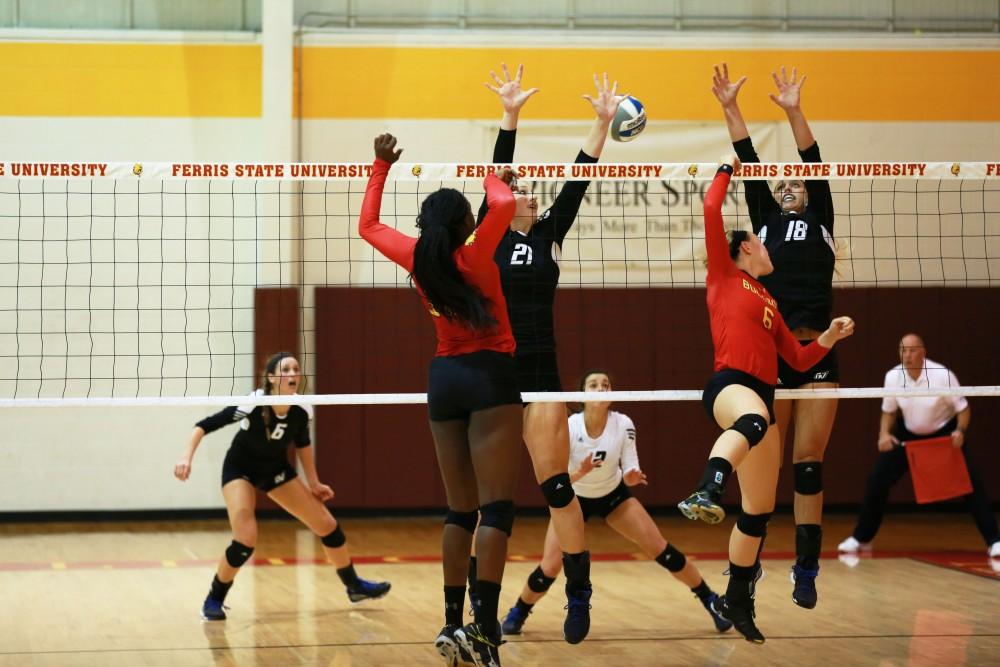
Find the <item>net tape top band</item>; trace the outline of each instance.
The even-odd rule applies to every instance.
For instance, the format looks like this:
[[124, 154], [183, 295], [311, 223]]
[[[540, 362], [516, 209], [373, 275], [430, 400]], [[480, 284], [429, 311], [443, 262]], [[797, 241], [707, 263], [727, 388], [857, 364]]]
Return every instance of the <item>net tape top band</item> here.
[[[0, 178], [21, 179], [72, 179], [211, 180], [216, 179], [245, 180], [359, 181], [367, 179], [371, 172], [371, 163], [207, 163], [185, 162], [16, 162], [0, 162]], [[845, 179], [949, 179], [1000, 180], [1000, 162], [840, 162], [798, 163], [758, 163], [744, 165], [733, 180], [748, 180], [792, 178], [806, 180]], [[682, 180], [711, 181], [719, 163], [519, 163], [512, 166], [517, 178], [538, 181], [587, 180], [625, 181], [638, 180]], [[391, 169], [388, 179], [398, 181], [477, 181], [508, 166], [483, 163], [396, 163]]]

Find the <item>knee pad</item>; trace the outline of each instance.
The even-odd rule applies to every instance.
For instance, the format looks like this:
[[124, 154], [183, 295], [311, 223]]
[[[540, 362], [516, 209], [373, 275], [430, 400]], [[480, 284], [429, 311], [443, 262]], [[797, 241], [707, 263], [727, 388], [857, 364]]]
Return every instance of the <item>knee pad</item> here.
[[746, 535], [761, 538], [765, 537], [767, 531], [767, 527], [772, 513], [761, 514], [757, 515], [742, 513], [737, 521], [737, 528]]
[[673, 573], [681, 572], [686, 564], [686, 556], [680, 551], [675, 548], [672, 544], [669, 543], [664, 550], [655, 560], [669, 571]]
[[560, 473], [541, 483], [540, 487], [548, 505], [554, 508], [562, 508], [568, 506], [572, 501], [575, 495], [568, 473]]
[[335, 530], [329, 534], [321, 537], [321, 541], [324, 546], [331, 548], [338, 548], [343, 546], [346, 542], [346, 538], [339, 523], [338, 524]]
[[474, 533], [479, 519], [479, 513], [477, 509], [469, 512], [459, 512], [449, 509], [446, 515], [444, 523], [458, 526], [466, 530], [467, 532]]
[[226, 548], [225, 555], [227, 562], [232, 568], [239, 568], [243, 566], [251, 556], [255, 547], [245, 545], [235, 540]]
[[822, 462], [801, 462], [793, 465], [794, 475], [794, 492], [804, 495], [815, 495], [821, 493], [823, 489], [822, 478]]
[[513, 502], [509, 500], [500, 500], [481, 506], [480, 511], [480, 526], [494, 528], [502, 531], [509, 536], [511, 535], [515, 512], [515, 507]]
[[768, 423], [766, 419], [759, 415], [750, 413], [740, 416], [728, 430], [733, 430], [741, 434], [748, 440], [750, 449], [760, 442], [764, 437], [768, 429]]
[[554, 582], [556, 578], [546, 576], [539, 565], [529, 576], [527, 583], [530, 590], [536, 593], [542, 594], [546, 593]]

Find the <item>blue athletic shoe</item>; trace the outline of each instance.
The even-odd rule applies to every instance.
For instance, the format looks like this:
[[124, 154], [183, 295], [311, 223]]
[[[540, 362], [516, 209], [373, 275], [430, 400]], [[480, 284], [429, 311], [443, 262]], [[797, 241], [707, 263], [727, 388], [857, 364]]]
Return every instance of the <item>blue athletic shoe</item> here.
[[217, 600], [208, 594], [203, 604], [201, 615], [204, 620], [215, 621], [226, 620], [227, 616], [225, 612], [226, 607], [222, 601]]
[[716, 604], [719, 598], [718, 594], [712, 593], [706, 600], [700, 600], [705, 608], [709, 613], [718, 632], [725, 632], [733, 628], [733, 623], [721, 615], [721, 614], [716, 608]]
[[347, 588], [347, 593], [351, 602], [356, 603], [377, 599], [385, 596], [391, 588], [390, 582], [375, 582], [369, 581], [359, 578], [358, 582], [355, 586]]
[[807, 569], [796, 564], [792, 566], [790, 577], [794, 587], [792, 594], [793, 602], [799, 606], [808, 609], [813, 609], [816, 605], [818, 597], [815, 582], [819, 569]]
[[519, 607], [515, 606], [509, 609], [509, 612], [502, 622], [502, 629], [503, 635], [517, 635], [521, 634], [523, 626], [527, 619], [527, 617], [531, 612], [524, 613]]
[[590, 585], [571, 594], [567, 589], [567, 604], [565, 608], [567, 613], [564, 625], [564, 639], [571, 644], [577, 644], [583, 641], [589, 633], [590, 625], [590, 601], [592, 594], [592, 587]]

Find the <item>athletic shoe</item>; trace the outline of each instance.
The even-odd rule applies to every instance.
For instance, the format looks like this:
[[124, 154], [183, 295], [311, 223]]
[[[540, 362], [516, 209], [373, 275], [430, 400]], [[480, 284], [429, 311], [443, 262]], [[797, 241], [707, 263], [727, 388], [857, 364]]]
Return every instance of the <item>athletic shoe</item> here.
[[435, 647], [439, 653], [445, 660], [447, 667], [471, 667], [477, 664], [472, 655], [465, 650], [455, 639], [455, 632], [459, 629], [458, 626], [449, 624], [442, 629], [435, 641]]
[[460, 648], [472, 656], [474, 663], [477, 667], [500, 667], [498, 648], [503, 642], [500, 635], [500, 629], [497, 625], [497, 637], [490, 637], [475, 623], [471, 623], [454, 631], [454, 637]]
[[374, 582], [359, 578], [356, 585], [348, 588], [347, 591], [349, 598], [352, 603], [359, 603], [370, 600], [378, 599], [385, 596], [391, 588], [390, 582]]
[[988, 556], [991, 558], [1000, 558], [1000, 541], [998, 541], [993, 543], [990, 547], [988, 551]]
[[733, 627], [733, 623], [728, 620], [719, 613], [715, 606], [719, 597], [717, 593], [712, 593], [709, 597], [704, 600], [700, 600], [702, 604], [709, 613], [718, 632], [725, 632], [729, 630]]
[[791, 567], [790, 576], [791, 582], [793, 586], [792, 599], [794, 603], [801, 607], [808, 609], [812, 609], [816, 606], [817, 600], [817, 593], [815, 583], [815, 579], [818, 575], [819, 568], [813, 569], [805, 568], [796, 564]]
[[468, 590], [470, 606], [469, 611], [469, 616], [474, 618], [475, 616], [476, 609], [479, 603], [478, 595], [474, 591], [470, 586], [469, 590]]
[[872, 546], [870, 542], [860, 542], [852, 536], [850, 536], [838, 545], [838, 551], [845, 553], [857, 553], [863, 551], [872, 551]]
[[526, 621], [528, 616], [531, 612], [523, 613], [520, 608], [515, 605], [508, 612], [502, 623], [502, 632], [504, 636], [511, 635], [517, 635], [521, 634], [523, 625]]
[[717, 524], [725, 518], [725, 512], [721, 505], [721, 497], [719, 493], [708, 490], [698, 490], [679, 503], [678, 507], [684, 516], [692, 520], [701, 520], [709, 524]]
[[567, 605], [563, 608], [568, 611], [564, 623], [564, 639], [571, 644], [577, 644], [583, 641], [589, 633], [590, 625], [590, 613], [591, 606], [589, 602], [592, 595], [592, 588], [589, 584], [584, 588], [579, 589], [574, 594], [567, 590]]
[[227, 616], [224, 610], [229, 609], [221, 601], [217, 600], [208, 594], [203, 604], [201, 615], [203, 620], [214, 621], [226, 620]]
[[729, 604], [724, 594], [715, 602], [714, 607], [724, 618], [732, 622], [736, 629], [746, 640], [756, 644], [761, 644], [765, 643], [765, 638], [755, 624], [755, 612], [753, 600], [749, 600], [749, 605], [745, 607]]

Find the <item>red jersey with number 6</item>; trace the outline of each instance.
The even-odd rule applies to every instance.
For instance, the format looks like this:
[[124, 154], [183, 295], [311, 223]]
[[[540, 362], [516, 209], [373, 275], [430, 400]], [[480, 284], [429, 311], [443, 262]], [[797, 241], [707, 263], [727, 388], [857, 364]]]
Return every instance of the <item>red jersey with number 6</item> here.
[[717, 173], [704, 201], [705, 235], [708, 260], [707, 299], [715, 356], [714, 370], [732, 369], [745, 372], [773, 386], [777, 381], [777, 354], [781, 355], [795, 370], [804, 371], [816, 364], [829, 350], [815, 341], [804, 347], [791, 334], [778, 309], [777, 303], [758, 280], [738, 268], [730, 257], [721, 210], [723, 201], [731, 178], [731, 172], [725, 166]]

